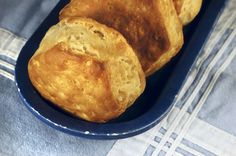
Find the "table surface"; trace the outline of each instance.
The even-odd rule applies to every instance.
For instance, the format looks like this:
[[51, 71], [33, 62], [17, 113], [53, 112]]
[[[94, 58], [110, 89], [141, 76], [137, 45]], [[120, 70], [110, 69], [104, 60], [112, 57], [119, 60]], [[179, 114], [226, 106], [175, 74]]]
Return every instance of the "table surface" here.
[[17, 89], [14, 82], [14, 70], [15, 62], [20, 51], [27, 40], [53, 8], [57, 4], [59, 0], [21, 0], [21, 2], [14, 0], [0, 0], [0, 155], [86, 155], [84, 156], [93, 155], [97, 156], [110, 155], [147, 155], [222, 155], [236, 155], [236, 122], [235, 118], [236, 110], [236, 39], [236, 0], [229, 0], [217, 23], [212, 30], [211, 35], [206, 44], [199, 55], [175, 101], [175, 106], [166, 118], [159, 124], [150, 130], [140, 135], [128, 139], [104, 141], [90, 140], [68, 135], [53, 129], [47, 126], [34, 117], [26, 108], [20, 100], [18, 96]]

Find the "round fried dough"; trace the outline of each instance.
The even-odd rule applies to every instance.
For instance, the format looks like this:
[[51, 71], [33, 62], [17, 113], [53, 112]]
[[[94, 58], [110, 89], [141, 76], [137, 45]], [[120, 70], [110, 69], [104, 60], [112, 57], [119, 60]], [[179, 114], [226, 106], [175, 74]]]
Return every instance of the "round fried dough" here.
[[133, 50], [122, 35], [113, 29], [99, 23], [91, 19], [83, 18], [65, 18], [56, 25], [50, 28], [43, 39], [38, 49], [29, 62], [28, 67], [29, 76], [31, 81], [34, 86], [44, 98], [52, 102], [63, 109], [83, 119], [94, 122], [104, 122], [117, 117], [127, 109], [140, 95], [143, 91], [145, 87], [145, 77], [138, 59]]

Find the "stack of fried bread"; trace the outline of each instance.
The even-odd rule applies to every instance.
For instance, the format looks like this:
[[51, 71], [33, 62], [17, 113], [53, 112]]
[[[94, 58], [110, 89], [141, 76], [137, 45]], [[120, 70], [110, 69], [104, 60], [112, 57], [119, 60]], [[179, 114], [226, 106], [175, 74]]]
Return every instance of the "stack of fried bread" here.
[[168, 61], [178, 53], [183, 44], [183, 34], [182, 27], [193, 19], [197, 14], [200, 9], [201, 4], [201, 0], [196, 0], [192, 1], [188, 0], [72, 0], [61, 12], [59, 16], [60, 22], [50, 28], [43, 39], [38, 49], [29, 61], [28, 68], [29, 76], [32, 83], [43, 97], [68, 112], [87, 121], [103, 123], [115, 118], [122, 114], [141, 95], [145, 88], [145, 77], [149, 76], [165, 65]]

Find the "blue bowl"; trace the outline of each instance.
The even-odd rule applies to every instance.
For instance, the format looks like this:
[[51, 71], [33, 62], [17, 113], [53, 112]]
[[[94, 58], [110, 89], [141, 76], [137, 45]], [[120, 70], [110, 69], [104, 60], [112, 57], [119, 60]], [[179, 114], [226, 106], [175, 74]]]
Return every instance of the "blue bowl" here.
[[28, 74], [27, 66], [30, 59], [38, 47], [40, 42], [49, 28], [58, 22], [58, 16], [59, 12], [68, 2], [68, 0], [61, 0], [58, 4], [33, 35], [23, 48], [17, 60], [15, 72], [15, 79], [21, 99], [26, 106], [35, 116], [48, 125], [56, 129], [72, 135], [95, 139], [117, 139], [129, 137], [139, 134], [153, 127], [163, 119], [173, 106], [173, 101], [179, 90], [190, 68], [203, 45], [219, 12], [223, 6], [224, 2], [223, 0], [212, 0], [204, 1], [204, 3], [200, 13], [196, 19], [184, 29], [185, 39], [185, 43], [180, 53], [166, 65], [163, 68], [147, 79], [147, 85], [145, 91], [127, 111], [118, 118], [107, 123], [101, 124], [88, 122], [75, 117], [65, 112], [40, 96], [31, 83]]

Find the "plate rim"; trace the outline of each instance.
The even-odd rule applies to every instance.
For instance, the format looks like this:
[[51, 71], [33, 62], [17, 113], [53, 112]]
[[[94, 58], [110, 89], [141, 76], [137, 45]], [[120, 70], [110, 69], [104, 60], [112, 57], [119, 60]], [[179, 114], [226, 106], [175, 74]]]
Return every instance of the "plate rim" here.
[[[197, 28], [193, 34], [189, 42], [184, 51], [188, 51], [190, 49], [194, 52], [190, 53], [183, 52], [183, 54], [178, 61], [176, 66], [173, 71], [168, 82], [160, 96], [157, 100], [153, 106], [153, 108], [141, 116], [129, 121], [120, 123], [97, 124], [91, 123], [100, 127], [102, 129], [107, 127], [102, 125], [108, 125], [116, 127], [120, 125], [125, 125], [134, 124], [133, 128], [129, 131], [118, 133], [95, 133], [87, 131], [74, 130], [74, 129], [66, 127], [52, 121], [41, 114], [36, 110], [32, 106], [28, 100], [23, 95], [18, 81], [19, 79], [18, 71], [19, 67], [19, 61], [23, 54], [22, 52], [27, 45], [31, 38], [27, 42], [22, 49], [17, 59], [15, 69], [15, 83], [17, 87], [18, 93], [20, 97], [24, 104], [31, 113], [39, 119], [51, 127], [55, 128], [57, 130], [76, 136], [92, 139], [98, 139], [102, 140], [113, 139], [120, 139], [130, 137], [141, 133], [153, 127], [161, 121], [167, 114], [172, 108], [174, 104], [174, 98], [168, 98], [169, 96], [174, 97], [178, 92], [188, 73], [192, 66], [197, 55], [203, 46], [205, 42], [209, 36], [212, 27], [217, 19], [220, 12], [224, 7], [224, 5], [227, 0], [214, 0], [216, 1], [211, 0], [209, 3], [208, 10], [205, 11], [203, 16], [200, 20], [196, 27], [200, 26], [202, 27]], [[169, 103], [168, 107], [163, 111], [162, 109], [162, 115], [158, 117], [155, 116], [155, 112], [160, 110], [154, 110], [156, 106], [159, 102]], [[145, 120], [150, 121], [144, 127], [142, 123], [140, 126], [140, 118], [141, 121]], [[207, 33], [203, 35], [199, 35], [198, 32], [202, 32], [203, 27], [208, 29], [203, 31]], [[187, 62], [183, 63], [183, 58], [190, 58]], [[200, 36], [201, 42], [195, 40]], [[62, 1], [60, 1], [56, 7], [52, 11], [57, 8]], [[179, 72], [182, 74], [179, 76], [175, 75]], [[32, 38], [38, 30], [38, 28], [32, 36]], [[206, 14], [210, 12], [211, 10], [211, 14]], [[179, 69], [185, 69], [182, 71]], [[52, 14], [50, 13], [48, 17]], [[196, 46], [196, 41], [198, 46]], [[174, 88], [170, 88], [174, 86]]]

